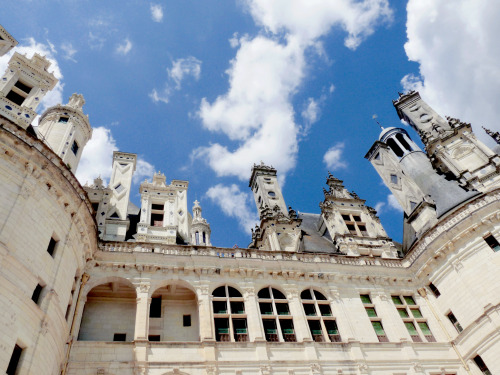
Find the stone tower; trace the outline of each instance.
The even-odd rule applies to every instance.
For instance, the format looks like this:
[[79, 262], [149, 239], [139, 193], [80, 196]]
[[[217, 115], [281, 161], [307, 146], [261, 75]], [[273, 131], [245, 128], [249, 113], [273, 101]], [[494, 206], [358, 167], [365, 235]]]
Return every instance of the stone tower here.
[[25, 129], [32, 123], [37, 114], [35, 110], [47, 92], [53, 89], [57, 82], [57, 80], [53, 74], [47, 71], [51, 63], [44, 57], [36, 53], [30, 60], [16, 52], [10, 60], [7, 70], [2, 78], [0, 82], [0, 114]]
[[458, 182], [445, 179], [443, 175], [438, 174], [426, 155], [410, 138], [408, 134], [404, 129], [391, 127], [383, 129], [379, 137], [379, 141], [375, 143], [365, 157], [370, 161], [382, 178], [387, 186], [395, 196], [404, 210], [408, 220], [418, 235], [429, 228], [444, 214], [461, 203], [477, 195], [478, 191], [467, 191], [459, 186]]
[[126, 233], [129, 227], [128, 214], [129, 200], [133, 174], [135, 172], [137, 155], [129, 153], [115, 151], [113, 154], [113, 162], [112, 173], [109, 186], [112, 192], [110, 203], [111, 208], [108, 208], [108, 213], [106, 221], [106, 232], [104, 235], [104, 240], [116, 240], [121, 241], [125, 240]]
[[350, 256], [358, 256], [363, 255], [376, 256], [380, 256], [384, 258], [397, 258], [397, 252], [394, 243], [387, 235], [379, 220], [374, 209], [365, 205], [366, 200], [360, 199], [354, 192], [350, 192], [343, 186], [343, 181], [336, 178], [329, 173], [326, 183], [329, 187], [328, 191], [324, 189], [325, 200], [320, 205], [323, 219], [329, 232], [330, 236], [340, 252]]
[[253, 165], [249, 186], [252, 190], [259, 214], [263, 209], [268, 208], [274, 210], [277, 205], [279, 211], [286, 216], [288, 215], [288, 210], [277, 179], [277, 171], [272, 167], [266, 166], [261, 161], [261, 165]]
[[154, 174], [152, 183], [147, 180], [140, 184], [141, 202], [140, 220], [138, 224], [136, 239], [142, 241], [158, 242], [172, 244], [180, 243], [182, 244], [189, 243], [189, 216], [187, 210], [187, 193], [188, 181], [173, 180], [171, 184], [167, 185], [165, 175], [159, 172]]
[[393, 102], [399, 117], [409, 123], [419, 134], [425, 147], [426, 152], [434, 168], [445, 174], [449, 174], [460, 180], [462, 184], [470, 189], [475, 189], [483, 192], [489, 190], [500, 178], [500, 157], [477, 139], [472, 130], [471, 125], [449, 117], [445, 120], [425, 102], [421, 98], [418, 92], [412, 91], [404, 95], [400, 94], [399, 98]]
[[210, 237], [211, 232], [210, 227], [206, 220], [202, 216], [202, 210], [200, 205], [198, 201], [196, 200], [193, 207], [193, 217], [190, 230], [191, 238], [191, 244], [196, 245], [211, 246]]
[[297, 251], [300, 245], [301, 231], [299, 228], [301, 221], [297, 216], [296, 212], [287, 207], [278, 182], [276, 169], [265, 165], [261, 162], [262, 164], [253, 166], [249, 185], [253, 192], [257, 208], [261, 221], [259, 226], [252, 230], [252, 241], [249, 247], [277, 251]]
[[18, 44], [17, 40], [15, 39], [0, 25], [0, 56], [2, 56], [9, 52], [10, 50]]
[[48, 109], [42, 115], [37, 129], [41, 137], [64, 162], [72, 171], [76, 171], [84, 147], [92, 135], [92, 129], [88, 119], [88, 115], [84, 115], [82, 108], [85, 103], [83, 96], [79, 94], [72, 94], [67, 105], [57, 105]]

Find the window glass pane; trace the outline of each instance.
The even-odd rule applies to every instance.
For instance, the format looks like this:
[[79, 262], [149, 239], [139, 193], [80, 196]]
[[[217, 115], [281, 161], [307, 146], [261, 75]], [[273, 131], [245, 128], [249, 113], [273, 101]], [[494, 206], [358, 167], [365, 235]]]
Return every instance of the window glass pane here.
[[404, 297], [406, 304], [411, 305], [416, 305], [415, 301], [412, 296], [404, 296]]
[[228, 291], [229, 297], [242, 297], [241, 293], [236, 289], [232, 287], [228, 286]]
[[423, 334], [427, 336], [428, 335], [432, 335], [432, 334], [429, 328], [427, 323], [423, 322], [419, 322], [418, 324]]
[[327, 333], [332, 335], [335, 334], [339, 334], [337, 325], [335, 320], [325, 320], [324, 322]]
[[411, 309], [411, 310], [413, 317], [417, 318], [421, 318], [423, 317], [420, 310], [418, 309]]
[[258, 298], [263, 298], [268, 299], [272, 297], [270, 297], [269, 288], [266, 287], [266, 288], [261, 289], [258, 293]]
[[402, 305], [403, 304], [399, 296], [391, 296], [392, 300], [394, 303], [394, 304], [398, 305]]
[[382, 326], [381, 322], [373, 321], [372, 320], [372, 325], [377, 335], [381, 336], [385, 336], [385, 333]]
[[311, 300], [312, 298], [311, 293], [309, 289], [305, 289], [307, 290], [302, 291], [301, 295], [301, 299]]
[[369, 317], [377, 317], [377, 312], [376, 314], [375, 308], [366, 308], [366, 311]]
[[418, 335], [416, 328], [412, 322], [405, 322], [405, 325], [410, 335]]
[[363, 304], [370, 304], [372, 303], [369, 295], [360, 295], [361, 300]]
[[406, 310], [407, 309], [398, 309], [398, 311], [399, 315], [403, 318], [408, 318], [409, 316]]
[[272, 287], [272, 292], [274, 299], [286, 299], [285, 295], [281, 292], [273, 288]]
[[213, 291], [213, 296], [216, 297], [226, 297], [225, 288], [226, 287], [222, 286], [217, 288]]
[[319, 300], [327, 300], [327, 298], [321, 293], [315, 290], [314, 289], [314, 294], [316, 299]]

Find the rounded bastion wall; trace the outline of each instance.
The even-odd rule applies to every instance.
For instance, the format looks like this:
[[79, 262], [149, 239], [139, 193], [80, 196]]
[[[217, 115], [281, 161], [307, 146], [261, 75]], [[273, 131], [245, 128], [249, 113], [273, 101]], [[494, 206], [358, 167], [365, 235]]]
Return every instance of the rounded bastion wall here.
[[0, 122], [0, 373], [6, 370], [16, 344], [22, 350], [16, 374], [57, 374], [66, 356], [65, 349], [82, 275], [87, 259], [91, 258], [97, 247], [96, 227], [91, 205], [82, 187], [60, 159], [43, 143], [12, 123], [2, 118]]

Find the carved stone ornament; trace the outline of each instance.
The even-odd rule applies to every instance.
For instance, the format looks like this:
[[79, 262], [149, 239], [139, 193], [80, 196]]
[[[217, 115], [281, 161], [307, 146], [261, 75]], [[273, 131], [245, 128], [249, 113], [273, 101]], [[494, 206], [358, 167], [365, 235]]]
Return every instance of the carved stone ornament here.
[[246, 298], [250, 298], [255, 297], [255, 288], [253, 287], [244, 287], [242, 288], [241, 288], [243, 292], [244, 297]]
[[311, 370], [313, 374], [321, 374], [321, 368], [319, 364], [315, 363], [311, 364]]
[[102, 368], [98, 368], [96, 374], [99, 375], [105, 375], [105, 370]]
[[260, 367], [261, 373], [263, 375], [270, 375], [271, 373], [271, 366], [264, 365]]
[[140, 283], [139, 285], [139, 289], [141, 293], [146, 293], [148, 292], [150, 288], [150, 284], [148, 283]]
[[217, 374], [217, 370], [215, 366], [213, 365], [208, 365], [206, 368], [207, 375], [215, 375]]

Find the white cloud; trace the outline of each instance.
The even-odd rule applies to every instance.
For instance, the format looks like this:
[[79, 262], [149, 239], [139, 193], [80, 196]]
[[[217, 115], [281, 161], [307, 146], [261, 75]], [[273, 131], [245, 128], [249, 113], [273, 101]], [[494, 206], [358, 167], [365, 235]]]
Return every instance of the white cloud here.
[[14, 53], [17, 52], [22, 55], [26, 55], [28, 58], [32, 58], [35, 52], [45, 57], [50, 61], [51, 65], [48, 69], [49, 72], [53, 73], [55, 77], [59, 80], [55, 87], [44, 96], [37, 109], [37, 113], [42, 113], [46, 109], [57, 104], [62, 103], [63, 84], [62, 80], [63, 76], [57, 61], [53, 54], [50, 46], [42, 43], [38, 43], [34, 38], [28, 38], [21, 43], [5, 55], [0, 57], [0, 73], [2, 76], [8, 66], [8, 62]]
[[376, 203], [376, 204], [374, 208], [377, 212], [379, 214], [381, 213], [386, 204], [385, 202], [380, 202]]
[[330, 94], [334, 92], [335, 88], [335, 87], [332, 83], [329, 87], [329, 92]]
[[103, 36], [96, 32], [89, 31], [88, 36], [88, 41], [90, 48], [99, 50], [103, 47], [106, 40]]
[[151, 16], [154, 22], [162, 22], [163, 18], [163, 9], [161, 5], [159, 4], [151, 4], [150, 6]]
[[117, 54], [126, 55], [131, 51], [132, 47], [133, 46], [131, 41], [127, 38], [123, 41], [123, 44], [118, 45], [116, 49]]
[[320, 113], [320, 110], [318, 102], [313, 98], [309, 98], [307, 102], [308, 103], [306, 107], [302, 112], [301, 114], [303, 118], [307, 125], [309, 125], [309, 126], [317, 121]]
[[387, 198], [387, 202], [389, 207], [397, 211], [402, 212], [403, 212], [403, 209], [399, 203], [397, 199], [393, 194], [389, 194]]
[[337, 143], [337, 144], [329, 148], [325, 154], [324, 153], [323, 161], [328, 169], [332, 170], [336, 170], [348, 167], [347, 166], [347, 161], [343, 160], [342, 155], [344, 148], [344, 143]]
[[141, 182], [144, 178], [148, 178], [148, 179], [152, 178], [155, 172], [155, 170], [154, 166], [146, 161], [140, 157], [137, 158], [136, 166], [136, 170], [133, 176], [133, 183], [135, 184]]
[[233, 48], [235, 48], [239, 46], [240, 42], [239, 43], [238, 33], [236, 32], [232, 34], [234, 35], [229, 39], [230, 46]]
[[116, 142], [112, 136], [111, 132], [112, 131], [104, 127], [95, 127], [93, 130], [92, 138], [89, 140], [84, 149], [75, 175], [82, 185], [86, 183], [92, 184], [94, 179], [100, 176], [105, 182], [106, 185], [111, 175], [112, 168], [113, 152], [117, 150]]
[[206, 196], [211, 199], [214, 203], [218, 205], [225, 214], [230, 217], [236, 218], [242, 230], [249, 233], [258, 221], [258, 218], [255, 212], [250, 209], [250, 205], [252, 204], [252, 199], [250, 193], [241, 192], [238, 186], [234, 184], [230, 186], [226, 186], [222, 184], [219, 184], [212, 187], [206, 192]]
[[403, 78], [402, 83], [405, 89], [414, 88], [419, 90], [424, 100], [440, 114], [458, 117], [467, 122], [471, 122], [476, 135], [482, 140], [493, 144], [481, 128], [483, 126], [500, 131], [497, 113], [496, 98], [500, 97], [500, 45], [497, 37], [500, 33], [500, 24], [497, 16], [500, 12], [500, 2], [478, 2], [474, 0], [458, 0], [451, 2], [444, 0], [409, 0], [407, 7], [408, 18], [407, 23], [408, 42], [404, 46], [409, 59], [420, 63], [420, 77], [408, 75]]
[[[343, 0], [332, 2], [317, 0], [279, 0], [270, 2], [266, 0], [245, 0], [256, 23], [272, 34], [261, 33], [252, 39], [246, 35], [240, 38], [235, 34], [230, 40], [231, 45], [239, 48], [227, 71], [230, 89], [210, 104], [206, 98], [201, 101], [199, 115], [206, 129], [222, 133], [238, 144], [234, 150], [220, 144], [214, 144], [194, 150], [193, 156], [203, 158], [219, 176], [236, 176], [242, 180], [248, 179], [252, 164], [261, 159], [266, 163], [274, 165], [283, 177], [295, 166], [298, 149], [300, 126], [295, 123], [292, 100], [307, 74], [306, 50], [321, 51], [319, 39], [337, 25], [347, 31], [346, 45], [353, 50], [367, 36], [372, 33], [376, 24], [390, 19], [392, 14], [386, 0], [367, 0], [363, 1]], [[308, 114], [314, 117], [314, 104]]]
[[182, 82], [186, 77], [190, 76], [197, 80], [200, 78], [202, 62], [194, 57], [190, 56], [186, 58], [182, 58], [172, 61], [172, 67], [167, 70], [168, 79], [163, 90], [159, 92], [157, 89], [153, 89], [149, 96], [155, 103], [158, 102], [168, 103], [175, 90], [180, 90], [182, 86]]
[[61, 50], [65, 52], [65, 56], [64, 54], [63, 58], [74, 62], [77, 62], [74, 58], [73, 56], [77, 53], [77, 50], [73, 48], [72, 44], [68, 42], [69, 43], [62, 43], [61, 46]]
[[169, 77], [175, 81], [176, 85], [176, 89], [180, 89], [181, 83], [185, 76], [191, 76], [198, 80], [200, 76], [201, 70], [201, 66], [202, 62], [194, 57], [190, 56], [186, 58], [180, 58], [172, 62], [172, 68], [167, 70]]
[[387, 0], [367, 0], [363, 1], [345, 0], [330, 1], [318, 0], [277, 0], [273, 1], [263, 0], [247, 0], [247, 5], [256, 22], [260, 24], [273, 33], [278, 34], [284, 31], [297, 37], [303, 42], [307, 43], [328, 33], [333, 26], [341, 26], [348, 34], [345, 40], [345, 45], [351, 49], [356, 49], [363, 40], [374, 32], [375, 26], [381, 22], [389, 22], [392, 18], [392, 13]]

